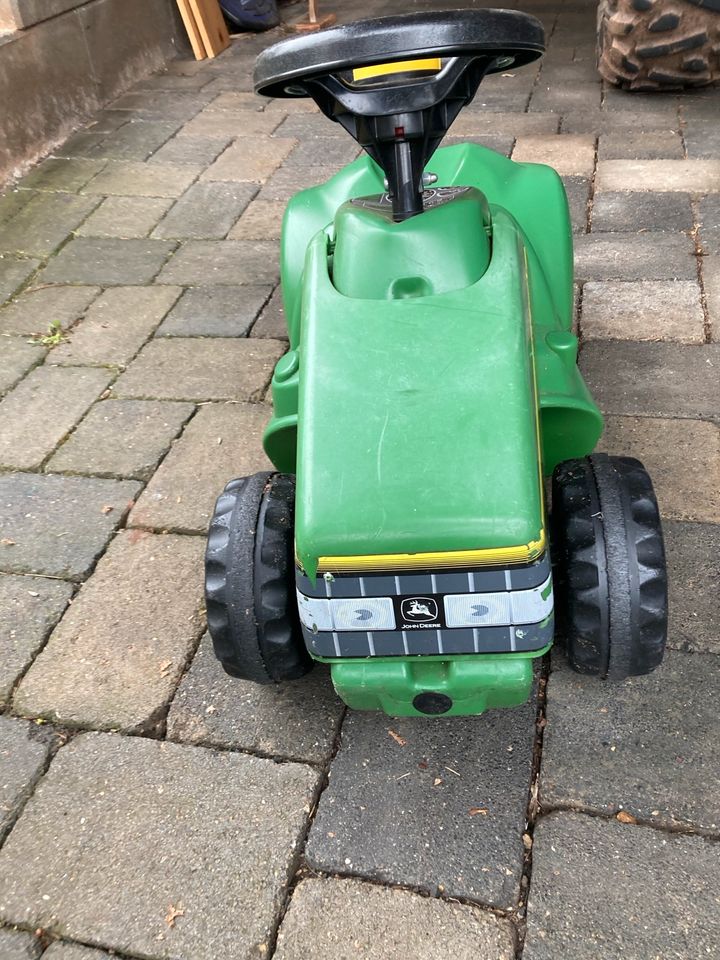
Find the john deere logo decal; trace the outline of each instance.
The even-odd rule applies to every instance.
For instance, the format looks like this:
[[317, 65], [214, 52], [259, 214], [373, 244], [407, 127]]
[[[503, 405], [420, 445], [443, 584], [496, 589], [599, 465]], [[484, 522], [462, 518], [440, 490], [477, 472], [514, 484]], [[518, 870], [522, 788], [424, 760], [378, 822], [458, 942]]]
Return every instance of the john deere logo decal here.
[[412, 622], [423, 622], [436, 621], [438, 618], [438, 606], [434, 599], [426, 597], [411, 597], [403, 600], [401, 605], [402, 615], [404, 619]]

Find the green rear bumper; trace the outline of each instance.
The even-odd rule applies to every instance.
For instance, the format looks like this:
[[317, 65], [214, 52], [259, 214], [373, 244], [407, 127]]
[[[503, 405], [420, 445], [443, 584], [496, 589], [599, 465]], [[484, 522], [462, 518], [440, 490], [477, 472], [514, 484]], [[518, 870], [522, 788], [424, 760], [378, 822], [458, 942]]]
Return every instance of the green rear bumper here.
[[[463, 656], [445, 658], [426, 657], [408, 658], [384, 658], [331, 661], [331, 673], [335, 689], [349, 707], [359, 710], [381, 710], [392, 716], [459, 716], [478, 715], [492, 708], [519, 706], [527, 701], [530, 695], [533, 681], [533, 659], [545, 654], [550, 646], [540, 651], [502, 655]], [[440, 695], [432, 700], [427, 698], [428, 692]], [[431, 710], [418, 708], [416, 704], [429, 706]], [[446, 709], [436, 709], [447, 705], [447, 700], [452, 704]]]

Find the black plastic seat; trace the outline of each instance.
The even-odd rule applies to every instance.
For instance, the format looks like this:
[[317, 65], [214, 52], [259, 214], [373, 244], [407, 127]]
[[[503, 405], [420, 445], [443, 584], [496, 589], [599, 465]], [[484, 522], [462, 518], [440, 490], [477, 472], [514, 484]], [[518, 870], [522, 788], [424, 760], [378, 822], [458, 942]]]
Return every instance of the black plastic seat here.
[[482, 9], [408, 14], [358, 21], [313, 34], [295, 37], [276, 44], [261, 53], [256, 62], [254, 82], [256, 92], [271, 97], [307, 96], [301, 81], [389, 61], [419, 59], [429, 57], [479, 57], [497, 61], [484, 72], [490, 73], [531, 62], [544, 53], [544, 29], [537, 19], [522, 12], [499, 9]]

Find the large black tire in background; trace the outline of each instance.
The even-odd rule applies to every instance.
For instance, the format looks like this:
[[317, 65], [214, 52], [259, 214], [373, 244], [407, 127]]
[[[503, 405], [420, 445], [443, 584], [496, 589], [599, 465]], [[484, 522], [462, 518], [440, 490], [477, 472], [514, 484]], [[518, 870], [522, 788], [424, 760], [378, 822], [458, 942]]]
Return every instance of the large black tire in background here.
[[293, 530], [295, 483], [292, 476], [266, 472], [230, 481], [217, 501], [208, 535], [205, 569], [205, 590], [208, 626], [217, 658], [230, 676], [264, 684], [298, 678], [310, 670], [312, 664], [301, 634], [295, 595], [293, 548]]
[[602, 77], [613, 84], [632, 90], [667, 90], [706, 85], [720, 78], [720, 0], [600, 0], [598, 11], [598, 68]]
[[661, 663], [667, 632], [667, 585], [664, 548], [658, 508], [650, 479], [639, 460], [598, 454], [587, 458], [567, 461], [557, 466], [552, 478], [552, 520], [551, 541], [559, 638], [565, 642], [569, 663], [579, 672], [614, 680], [648, 673]]

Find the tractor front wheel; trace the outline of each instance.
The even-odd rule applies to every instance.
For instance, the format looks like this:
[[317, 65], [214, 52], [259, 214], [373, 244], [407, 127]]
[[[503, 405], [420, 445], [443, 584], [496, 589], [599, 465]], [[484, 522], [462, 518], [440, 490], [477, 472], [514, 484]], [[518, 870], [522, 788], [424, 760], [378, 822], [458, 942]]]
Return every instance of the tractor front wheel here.
[[564, 640], [570, 665], [579, 672], [614, 680], [649, 673], [662, 662], [667, 632], [667, 583], [663, 540], [657, 503], [649, 476], [639, 460], [598, 454], [582, 459], [565, 461], [555, 469], [552, 482], [552, 552], [559, 639]]
[[208, 535], [205, 570], [205, 592], [208, 624], [216, 656], [229, 675], [262, 684], [294, 679], [308, 672], [313, 664], [302, 638], [295, 596], [293, 549], [293, 529], [295, 482], [292, 476], [267, 472], [231, 481], [217, 500]]

